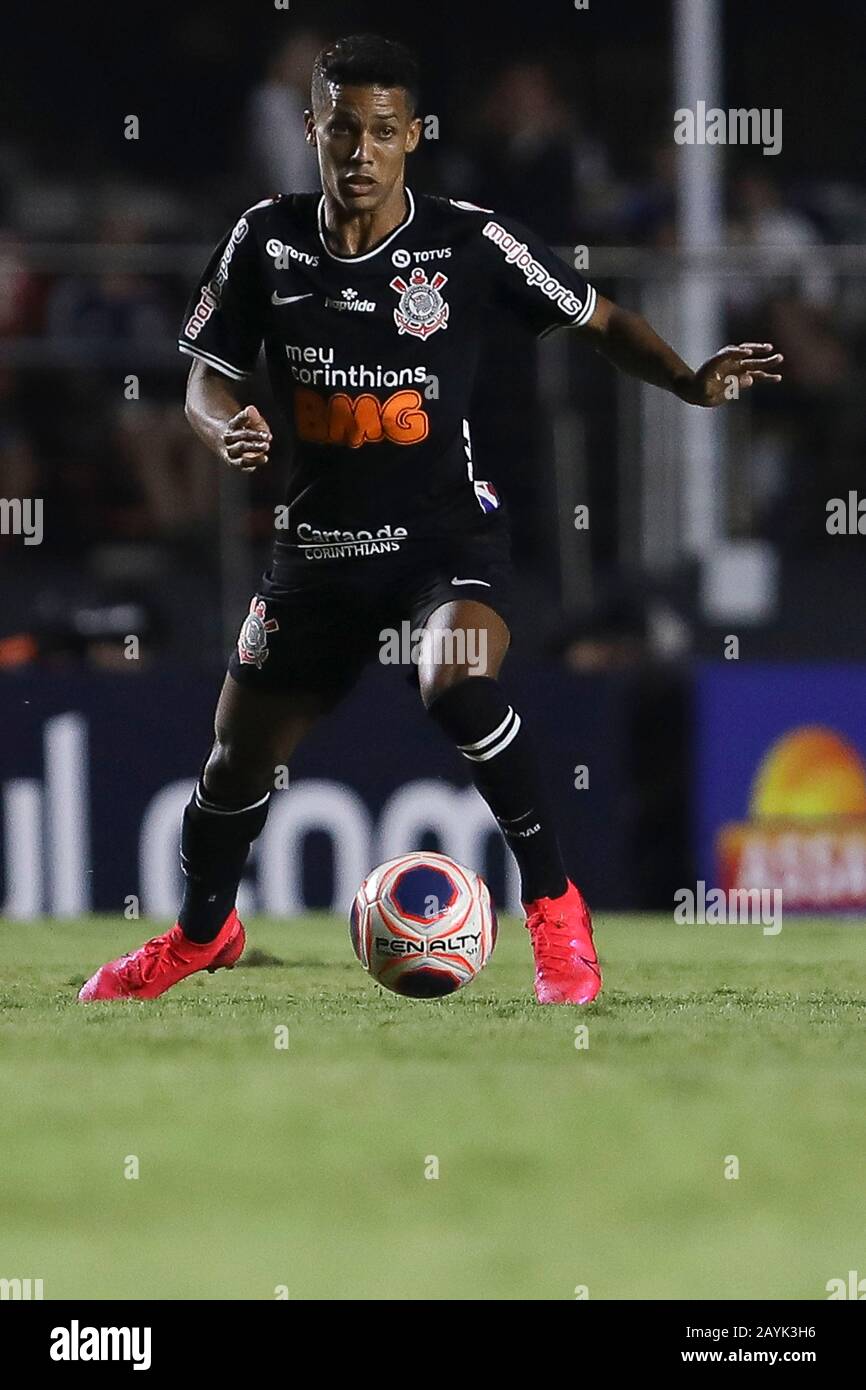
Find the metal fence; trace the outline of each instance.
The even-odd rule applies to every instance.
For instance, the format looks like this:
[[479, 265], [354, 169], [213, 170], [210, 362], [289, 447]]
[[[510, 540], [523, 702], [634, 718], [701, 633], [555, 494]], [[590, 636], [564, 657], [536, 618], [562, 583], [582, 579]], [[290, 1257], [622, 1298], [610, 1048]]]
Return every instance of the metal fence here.
[[[651, 575], [667, 574], [688, 561], [713, 559], [728, 546], [755, 536], [758, 512], [750, 465], [756, 434], [757, 394], [741, 401], [736, 411], [692, 411], [668, 395], [617, 373], [612, 411], [603, 412], [576, 368], [575, 345], [567, 333], [557, 333], [539, 343], [537, 391], [550, 442], [548, 533], [554, 540], [557, 585], [563, 610], [591, 603], [599, 556], [593, 545], [594, 516], [586, 537], [575, 530], [575, 509], [586, 503], [602, 470], [613, 470], [605, 495], [605, 525], [614, 538], [608, 563]], [[818, 245], [786, 249], [736, 245], [686, 253], [669, 250], [590, 247], [587, 277], [618, 302], [643, 313], [662, 335], [676, 346], [686, 337], [686, 322], [703, 304], [707, 309], [706, 355], [723, 344], [711, 335], [728, 329], [740, 301], [739, 322], [749, 322], [749, 336], [769, 340], [773, 335], [762, 317], [761, 304], [781, 299], [807, 302], [817, 276], [823, 285], [824, 302], [815, 311], [844, 346], [851, 378], [839, 385], [855, 409], [866, 330], [866, 247]], [[0, 278], [23, 273], [44, 287], [43, 309], [60, 286], [94, 277], [133, 276], [160, 286], [178, 314], [211, 248], [198, 245], [5, 244], [0, 259]], [[34, 327], [0, 338], [0, 367], [30, 381], [50, 373], [117, 374], [117, 391], [128, 373], [139, 375], [146, 397], [148, 373], [176, 381], [178, 412], [188, 363], [176, 353], [172, 331], [129, 339], [54, 332], [37, 313]], [[211, 547], [219, 580], [223, 642], [233, 633], [251, 567], [248, 482], [221, 470]], [[597, 442], [600, 433], [607, 443], [600, 459]], [[574, 249], [561, 247], [560, 254], [570, 261]], [[52, 410], [51, 393], [46, 391], [45, 410]]]

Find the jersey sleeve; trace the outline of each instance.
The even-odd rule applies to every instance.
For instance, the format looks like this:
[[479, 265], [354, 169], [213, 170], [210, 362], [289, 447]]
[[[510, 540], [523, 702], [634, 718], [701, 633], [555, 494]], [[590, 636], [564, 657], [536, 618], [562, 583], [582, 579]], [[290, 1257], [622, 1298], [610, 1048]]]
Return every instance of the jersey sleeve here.
[[240, 380], [253, 372], [263, 339], [265, 327], [264, 294], [254, 237], [246, 216], [242, 216], [215, 249], [187, 306], [178, 343], [181, 352], [200, 359], [229, 377]]
[[513, 311], [539, 336], [556, 328], [566, 326], [580, 327], [590, 320], [597, 304], [597, 291], [580, 274], [548, 247], [544, 240], [515, 220], [492, 213], [483, 223], [481, 232], [493, 281], [494, 298]]

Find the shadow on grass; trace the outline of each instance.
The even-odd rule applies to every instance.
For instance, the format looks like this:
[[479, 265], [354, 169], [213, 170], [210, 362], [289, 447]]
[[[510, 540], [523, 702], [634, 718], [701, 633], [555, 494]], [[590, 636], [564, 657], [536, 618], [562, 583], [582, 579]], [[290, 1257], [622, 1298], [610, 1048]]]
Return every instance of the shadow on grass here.
[[259, 948], [250, 948], [244, 954], [236, 969], [254, 968], [281, 967], [287, 965], [286, 961]]

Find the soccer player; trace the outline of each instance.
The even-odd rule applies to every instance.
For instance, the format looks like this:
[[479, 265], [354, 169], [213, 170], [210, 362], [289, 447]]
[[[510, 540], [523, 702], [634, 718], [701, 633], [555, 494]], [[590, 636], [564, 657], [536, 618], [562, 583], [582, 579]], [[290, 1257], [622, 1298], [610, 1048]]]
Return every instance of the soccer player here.
[[517, 861], [535, 965], [535, 992], [540, 1003], [588, 1003], [599, 993], [601, 977], [587, 905], [566, 871], [528, 732], [498, 675], [509, 644], [510, 568], [507, 525], [494, 484], [477, 467], [468, 415], [484, 305], [497, 299], [539, 334], [567, 326], [618, 367], [673, 393], [689, 405], [713, 407], [726, 400], [726, 383], [778, 382], [780, 358], [767, 343], [725, 347], [693, 372], [642, 318], [603, 297], [526, 228], [500, 212], [445, 198], [414, 195], [404, 182], [405, 162], [420, 140], [417, 64], [402, 44], [367, 35], [339, 39], [315, 60], [305, 136], [318, 155], [322, 195], [282, 193], [246, 211], [214, 252], [187, 309], [178, 346], [191, 360], [185, 412], [193, 429], [225, 465], [248, 472], [269, 463], [271, 427], [243, 393], [263, 343], [274, 394], [292, 429], [293, 449], [286, 507], [278, 516], [272, 562], [245, 616], [216, 709], [215, 740], [183, 817], [180, 852], [186, 887], [177, 922], [171, 930], [97, 971], [81, 990], [80, 999], [154, 998], [189, 974], [236, 964], [246, 940], [234, 903], [249, 848], [264, 826], [277, 765], [287, 764], [306, 731], [350, 691], [366, 663], [378, 655], [383, 630], [427, 626], [416, 675], [427, 714], [462, 754]]

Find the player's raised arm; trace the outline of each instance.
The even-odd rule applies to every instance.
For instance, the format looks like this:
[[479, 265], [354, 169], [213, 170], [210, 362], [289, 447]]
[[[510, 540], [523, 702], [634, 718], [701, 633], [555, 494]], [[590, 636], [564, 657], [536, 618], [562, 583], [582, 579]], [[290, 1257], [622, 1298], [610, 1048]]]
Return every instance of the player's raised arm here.
[[203, 443], [225, 463], [244, 472], [254, 471], [256, 467], [267, 464], [272, 435], [267, 423], [254, 405], [241, 406], [224, 375], [200, 360], [193, 360], [188, 378], [185, 407], [186, 418]]
[[[480, 228], [494, 285], [494, 293], [540, 336], [559, 328], [570, 327], [582, 334], [619, 369], [669, 391], [688, 404], [711, 407], [722, 404], [759, 381], [779, 382], [782, 358], [769, 343], [743, 343], [724, 347], [695, 370], [691, 369], [639, 314], [624, 309], [604, 297], [579, 273], [522, 223], [491, 212]], [[729, 388], [733, 378], [737, 383], [736, 393]]]
[[[688, 404], [711, 408], [724, 403], [759, 381], [780, 382], [782, 378], [778, 370], [784, 358], [768, 343], [745, 343], [723, 347], [693, 372], [641, 315], [625, 309], [598, 294], [592, 317], [578, 330], [616, 367], [649, 383], [670, 391]], [[729, 389], [732, 379], [737, 381], [736, 394]]]

